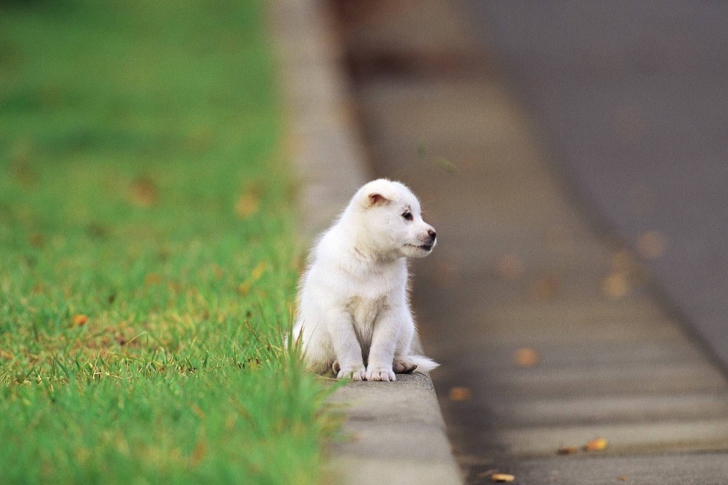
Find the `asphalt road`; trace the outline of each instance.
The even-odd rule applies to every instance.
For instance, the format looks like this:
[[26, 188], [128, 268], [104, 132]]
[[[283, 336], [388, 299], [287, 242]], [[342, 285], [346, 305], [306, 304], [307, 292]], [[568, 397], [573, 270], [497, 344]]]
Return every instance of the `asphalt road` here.
[[728, 194], [728, 3], [712, 1], [596, 1], [570, 0], [551, 2], [535, 0], [518, 2], [498, 1], [473, 2], [474, 18], [486, 48], [494, 56], [517, 95], [536, 118], [553, 161], [567, 177], [579, 199], [589, 210], [598, 212], [607, 225], [618, 232], [622, 240], [641, 252], [663, 291], [726, 366], [728, 362]]

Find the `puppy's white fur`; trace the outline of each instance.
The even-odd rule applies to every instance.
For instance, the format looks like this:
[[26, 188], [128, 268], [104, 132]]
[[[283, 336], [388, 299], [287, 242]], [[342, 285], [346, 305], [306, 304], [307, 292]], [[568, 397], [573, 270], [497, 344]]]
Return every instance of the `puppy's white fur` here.
[[406, 258], [427, 256], [436, 244], [435, 230], [422, 219], [419, 201], [405, 185], [381, 178], [368, 183], [359, 189], [333, 226], [321, 235], [311, 254], [309, 266], [301, 281], [298, 298], [298, 312], [293, 335], [302, 344], [303, 354], [309, 369], [322, 373], [333, 369], [338, 378], [349, 377], [355, 380], [395, 381], [395, 372], [430, 371], [439, 365], [425, 357], [412, 354], [411, 347], [416, 330], [408, 300], [408, 272]]

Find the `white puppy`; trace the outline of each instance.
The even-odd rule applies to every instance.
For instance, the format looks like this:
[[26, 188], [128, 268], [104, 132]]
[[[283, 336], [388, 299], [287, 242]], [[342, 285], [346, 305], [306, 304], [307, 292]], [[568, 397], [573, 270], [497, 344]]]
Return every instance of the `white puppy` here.
[[298, 299], [298, 313], [293, 332], [294, 338], [301, 342], [308, 369], [323, 373], [333, 369], [338, 378], [347, 377], [358, 380], [395, 381], [395, 372], [430, 371], [439, 365], [426, 357], [410, 354], [415, 328], [408, 300], [408, 278], [407, 257], [423, 257], [429, 254], [437, 243], [435, 229], [422, 220], [419, 201], [404, 184], [380, 178], [368, 183], [359, 189], [333, 226], [321, 235], [310, 256], [310, 264], [301, 281]]

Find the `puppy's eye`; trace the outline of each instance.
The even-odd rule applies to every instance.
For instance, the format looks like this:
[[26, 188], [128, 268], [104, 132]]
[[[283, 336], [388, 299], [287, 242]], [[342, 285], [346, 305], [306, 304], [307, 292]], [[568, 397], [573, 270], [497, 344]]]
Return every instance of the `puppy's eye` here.
[[409, 221], [413, 220], [413, 216], [411, 212], [407, 211], [403, 213], [402, 216], [404, 219]]

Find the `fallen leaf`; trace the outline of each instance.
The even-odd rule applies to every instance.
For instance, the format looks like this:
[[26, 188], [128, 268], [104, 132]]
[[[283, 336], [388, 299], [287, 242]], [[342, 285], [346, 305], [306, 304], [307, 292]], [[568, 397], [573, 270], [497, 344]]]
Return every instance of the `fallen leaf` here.
[[253, 270], [251, 273], [251, 278], [253, 281], [257, 281], [262, 275], [265, 271], [266, 269], [266, 265], [264, 262], [260, 262]]
[[77, 314], [73, 316], [71, 320], [74, 325], [78, 326], [82, 326], [86, 324], [90, 318], [86, 315], [82, 314]]
[[514, 354], [514, 360], [516, 364], [520, 367], [532, 367], [536, 365], [540, 362], [540, 356], [537, 350], [530, 348], [518, 348]]
[[617, 478], [618, 481], [626, 482], [628, 481], [628, 477], [626, 475], [623, 475], [618, 477]]
[[496, 473], [492, 475], [491, 474], [491, 479], [493, 482], [504, 483], [509, 483], [514, 481], [516, 476], [508, 474]]
[[574, 454], [578, 452], [578, 448], [574, 447], [562, 447], [557, 450], [557, 454], [563, 455]]
[[511, 253], [500, 258], [497, 268], [498, 273], [505, 279], [516, 280], [520, 278], [525, 273], [525, 266], [521, 258], [517, 254]]
[[584, 451], [601, 451], [607, 448], [608, 444], [607, 440], [603, 438], [597, 438], [587, 443], [584, 447]]
[[22, 185], [28, 187], [35, 185], [38, 177], [31, 165], [30, 160], [32, 156], [32, 147], [28, 146], [20, 146], [15, 149], [15, 152], [10, 154], [10, 159], [12, 163], [11, 168], [11, 172], [16, 181]]
[[260, 205], [260, 195], [254, 191], [247, 192], [240, 196], [237, 201], [235, 207], [235, 211], [240, 218], [244, 219], [248, 219], [258, 212]]
[[630, 287], [628, 278], [623, 272], [611, 272], [602, 282], [602, 291], [608, 296], [615, 299], [625, 297], [629, 291]]
[[649, 231], [639, 235], [637, 245], [637, 250], [642, 257], [646, 259], [654, 259], [664, 255], [666, 243], [663, 236], [658, 231]]
[[250, 291], [251, 287], [251, 283], [246, 281], [246, 282], [241, 283], [238, 287], [237, 291], [239, 295], [246, 296]]
[[533, 287], [533, 293], [536, 298], [540, 300], [553, 300], [559, 295], [560, 291], [561, 281], [559, 277], [555, 275], [549, 275], [538, 280]]
[[454, 387], [450, 389], [449, 396], [450, 400], [456, 402], [460, 402], [468, 400], [471, 396], [471, 392], [469, 388], [463, 387]]
[[190, 463], [194, 466], [199, 465], [204, 458], [207, 452], [207, 445], [205, 441], [200, 440], [196, 444], [190, 456]]
[[158, 190], [154, 181], [147, 177], [138, 177], [131, 183], [129, 198], [134, 206], [146, 208], [153, 206], [157, 202], [158, 196]]
[[38, 249], [42, 249], [45, 244], [45, 238], [43, 234], [37, 233], [35, 233], [31, 235], [29, 239], [29, 243], [34, 247]]
[[206, 416], [203, 410], [198, 406], [194, 403], [190, 403], [190, 408], [194, 414], [198, 416], [200, 419], [204, 419]]
[[151, 285], [160, 283], [162, 279], [161, 275], [160, 275], [156, 273], [149, 273], [144, 279], [144, 284], [147, 285]]

